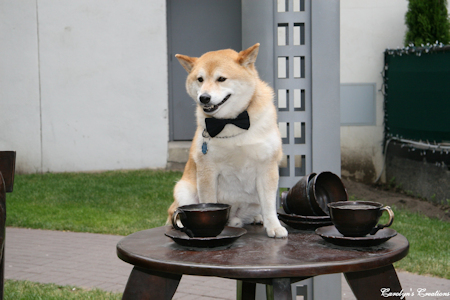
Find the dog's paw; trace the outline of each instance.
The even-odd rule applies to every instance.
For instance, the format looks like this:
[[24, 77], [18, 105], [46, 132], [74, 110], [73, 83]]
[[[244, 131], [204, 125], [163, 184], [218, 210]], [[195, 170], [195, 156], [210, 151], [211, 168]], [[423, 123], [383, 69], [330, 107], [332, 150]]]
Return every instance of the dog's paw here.
[[261, 214], [259, 214], [255, 216], [253, 220], [253, 224], [263, 224], [263, 218]]
[[244, 225], [243, 221], [239, 218], [235, 217], [229, 220], [231, 221], [228, 222], [228, 226], [235, 227], [243, 227]]
[[266, 228], [267, 234], [269, 237], [282, 238], [286, 238], [288, 235], [288, 233], [285, 227], [280, 226], [278, 227], [270, 228]]

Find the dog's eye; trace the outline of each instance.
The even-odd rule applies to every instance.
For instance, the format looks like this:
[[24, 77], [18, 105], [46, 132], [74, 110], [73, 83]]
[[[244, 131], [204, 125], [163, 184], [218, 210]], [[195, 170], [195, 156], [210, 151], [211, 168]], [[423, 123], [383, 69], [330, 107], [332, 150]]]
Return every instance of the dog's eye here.
[[222, 82], [226, 81], [227, 78], [221, 76], [221, 78], [220, 76], [217, 80], [218, 82]]
[[197, 82], [203, 82], [203, 78], [201, 77], [200, 76], [197, 80], [199, 81]]

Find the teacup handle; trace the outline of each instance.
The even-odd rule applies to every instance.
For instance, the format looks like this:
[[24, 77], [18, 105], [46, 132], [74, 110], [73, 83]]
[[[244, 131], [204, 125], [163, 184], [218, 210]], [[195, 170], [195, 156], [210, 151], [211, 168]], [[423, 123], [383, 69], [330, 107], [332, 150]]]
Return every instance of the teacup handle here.
[[184, 220], [187, 218], [185, 212], [182, 210], [178, 209], [173, 213], [172, 218], [172, 224], [174, 228], [181, 231], [186, 233], [188, 236], [192, 238], [193, 236], [193, 235], [192, 231], [188, 229], [184, 226], [182, 227], [178, 226], [177, 219], [178, 216], [180, 216], [179, 218], [181, 223], [184, 225], [183, 223], [183, 219]]
[[379, 209], [383, 212], [386, 211], [389, 213], [389, 219], [388, 223], [380, 225], [381, 224], [377, 225], [375, 228], [374, 227], [370, 233], [370, 235], [374, 235], [375, 234], [381, 229], [391, 226], [394, 220], [394, 213], [390, 207], [389, 206], [385, 206]]

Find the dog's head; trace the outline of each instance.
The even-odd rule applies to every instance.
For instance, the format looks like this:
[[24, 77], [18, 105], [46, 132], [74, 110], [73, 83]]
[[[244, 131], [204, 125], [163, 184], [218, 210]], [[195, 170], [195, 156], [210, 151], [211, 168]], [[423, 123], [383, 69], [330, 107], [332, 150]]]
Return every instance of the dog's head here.
[[259, 43], [253, 46], [240, 52], [229, 49], [210, 52], [206, 53], [198, 58], [177, 54], [176, 57], [188, 73], [186, 84], [186, 88], [188, 93], [197, 103], [205, 114], [217, 118], [234, 118], [247, 108], [251, 100], [255, 90], [256, 83], [259, 78], [254, 65], [259, 49]]

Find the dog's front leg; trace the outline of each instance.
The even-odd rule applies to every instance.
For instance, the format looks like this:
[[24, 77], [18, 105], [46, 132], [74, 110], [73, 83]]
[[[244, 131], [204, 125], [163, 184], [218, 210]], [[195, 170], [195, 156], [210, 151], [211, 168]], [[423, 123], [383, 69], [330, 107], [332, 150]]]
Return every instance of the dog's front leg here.
[[264, 226], [269, 237], [273, 237], [282, 238], [287, 237], [288, 233], [286, 229], [281, 224], [277, 217], [276, 210], [276, 196], [278, 184], [278, 166], [275, 164], [271, 166], [269, 170], [265, 170], [260, 173], [257, 178], [257, 189], [261, 207], [264, 222]]
[[199, 203], [217, 203], [217, 193], [218, 175], [214, 170], [208, 169], [204, 169], [197, 172], [197, 186], [199, 198]]

